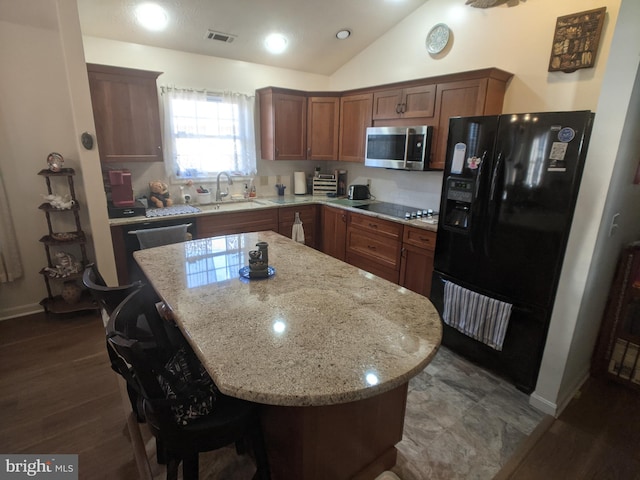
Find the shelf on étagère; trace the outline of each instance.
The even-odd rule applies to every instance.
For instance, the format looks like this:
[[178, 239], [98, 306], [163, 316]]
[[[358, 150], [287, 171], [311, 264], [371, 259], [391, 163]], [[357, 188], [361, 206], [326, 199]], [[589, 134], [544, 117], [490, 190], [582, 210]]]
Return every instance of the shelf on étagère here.
[[48, 212], [61, 212], [79, 210], [79, 205], [77, 201], [74, 201], [74, 204], [68, 208], [64, 208], [64, 209], [54, 207], [48, 203], [42, 203], [38, 208], [41, 210]]
[[61, 232], [59, 233], [54, 233], [50, 235], [45, 235], [39, 239], [40, 242], [50, 246], [60, 246], [78, 244], [83, 244], [87, 242], [86, 235], [82, 232]]
[[72, 304], [68, 303], [59, 295], [44, 298], [40, 303], [44, 308], [46, 312], [57, 314], [64, 314], [89, 310], [98, 310], [99, 308], [98, 304], [92, 298], [89, 291], [86, 290], [82, 292], [82, 296], [78, 302]]
[[60, 176], [70, 176], [75, 175], [75, 172], [73, 168], [63, 168], [56, 172], [48, 169], [44, 169], [37, 173], [39, 175], [51, 177]]
[[69, 274], [66, 276], [51, 276], [46, 269], [48, 267], [43, 267], [39, 272], [41, 275], [45, 276], [50, 280], [57, 280], [62, 281], [77, 280], [81, 279], [83, 275], [83, 271], [77, 272], [78, 273]]

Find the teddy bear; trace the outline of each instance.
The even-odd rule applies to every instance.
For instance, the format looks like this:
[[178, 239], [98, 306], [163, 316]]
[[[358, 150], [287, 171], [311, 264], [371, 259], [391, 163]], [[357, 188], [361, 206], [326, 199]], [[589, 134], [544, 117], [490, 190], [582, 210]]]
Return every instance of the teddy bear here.
[[157, 208], [168, 207], [173, 205], [173, 201], [170, 197], [167, 184], [157, 180], [149, 182], [150, 194], [150, 200], [153, 205]]

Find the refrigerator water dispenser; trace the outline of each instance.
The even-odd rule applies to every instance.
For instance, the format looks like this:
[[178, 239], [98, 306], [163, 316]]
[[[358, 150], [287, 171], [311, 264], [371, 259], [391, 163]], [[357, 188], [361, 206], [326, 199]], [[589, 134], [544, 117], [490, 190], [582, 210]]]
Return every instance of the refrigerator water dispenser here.
[[474, 180], [470, 179], [449, 177], [446, 183], [447, 192], [446, 193], [446, 201], [444, 207], [444, 226], [458, 229], [467, 230], [470, 225], [470, 215], [473, 198], [473, 192]]

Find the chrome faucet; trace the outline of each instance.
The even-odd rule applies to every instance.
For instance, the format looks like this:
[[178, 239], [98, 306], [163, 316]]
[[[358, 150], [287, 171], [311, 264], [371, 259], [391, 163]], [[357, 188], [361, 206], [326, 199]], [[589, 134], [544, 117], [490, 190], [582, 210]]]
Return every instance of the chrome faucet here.
[[227, 187], [227, 192], [221, 192], [220, 189], [220, 176], [224, 174], [227, 177], [228, 181], [228, 185], [232, 185], [234, 183], [233, 182], [229, 174], [229, 173], [222, 171], [217, 175], [216, 186], [216, 193], [215, 200], [217, 201], [221, 201], [224, 197], [228, 196], [229, 192]]

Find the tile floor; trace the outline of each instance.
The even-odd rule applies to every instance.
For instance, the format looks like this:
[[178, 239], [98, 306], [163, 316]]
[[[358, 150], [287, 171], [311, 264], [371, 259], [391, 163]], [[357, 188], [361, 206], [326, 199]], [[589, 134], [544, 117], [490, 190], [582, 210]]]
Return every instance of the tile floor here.
[[492, 478], [508, 460], [520, 444], [534, 429], [545, 415], [528, 404], [528, 396], [498, 377], [474, 365], [442, 346], [431, 364], [422, 372], [410, 381], [403, 440], [397, 445], [398, 461], [393, 470], [402, 480], [445, 479], [483, 480]]
[[[435, 480], [440, 479], [489, 480], [500, 470], [524, 439], [533, 431], [545, 415], [528, 405], [528, 396], [498, 377], [474, 365], [442, 346], [434, 359], [426, 369], [410, 381], [403, 440], [397, 445], [398, 461], [392, 471], [402, 480]], [[249, 458], [236, 456], [233, 447], [201, 455], [201, 479], [225, 478], [231, 480], [252, 479], [254, 468]], [[143, 433], [154, 478], [164, 478], [163, 468], [154, 463], [154, 442]]]

